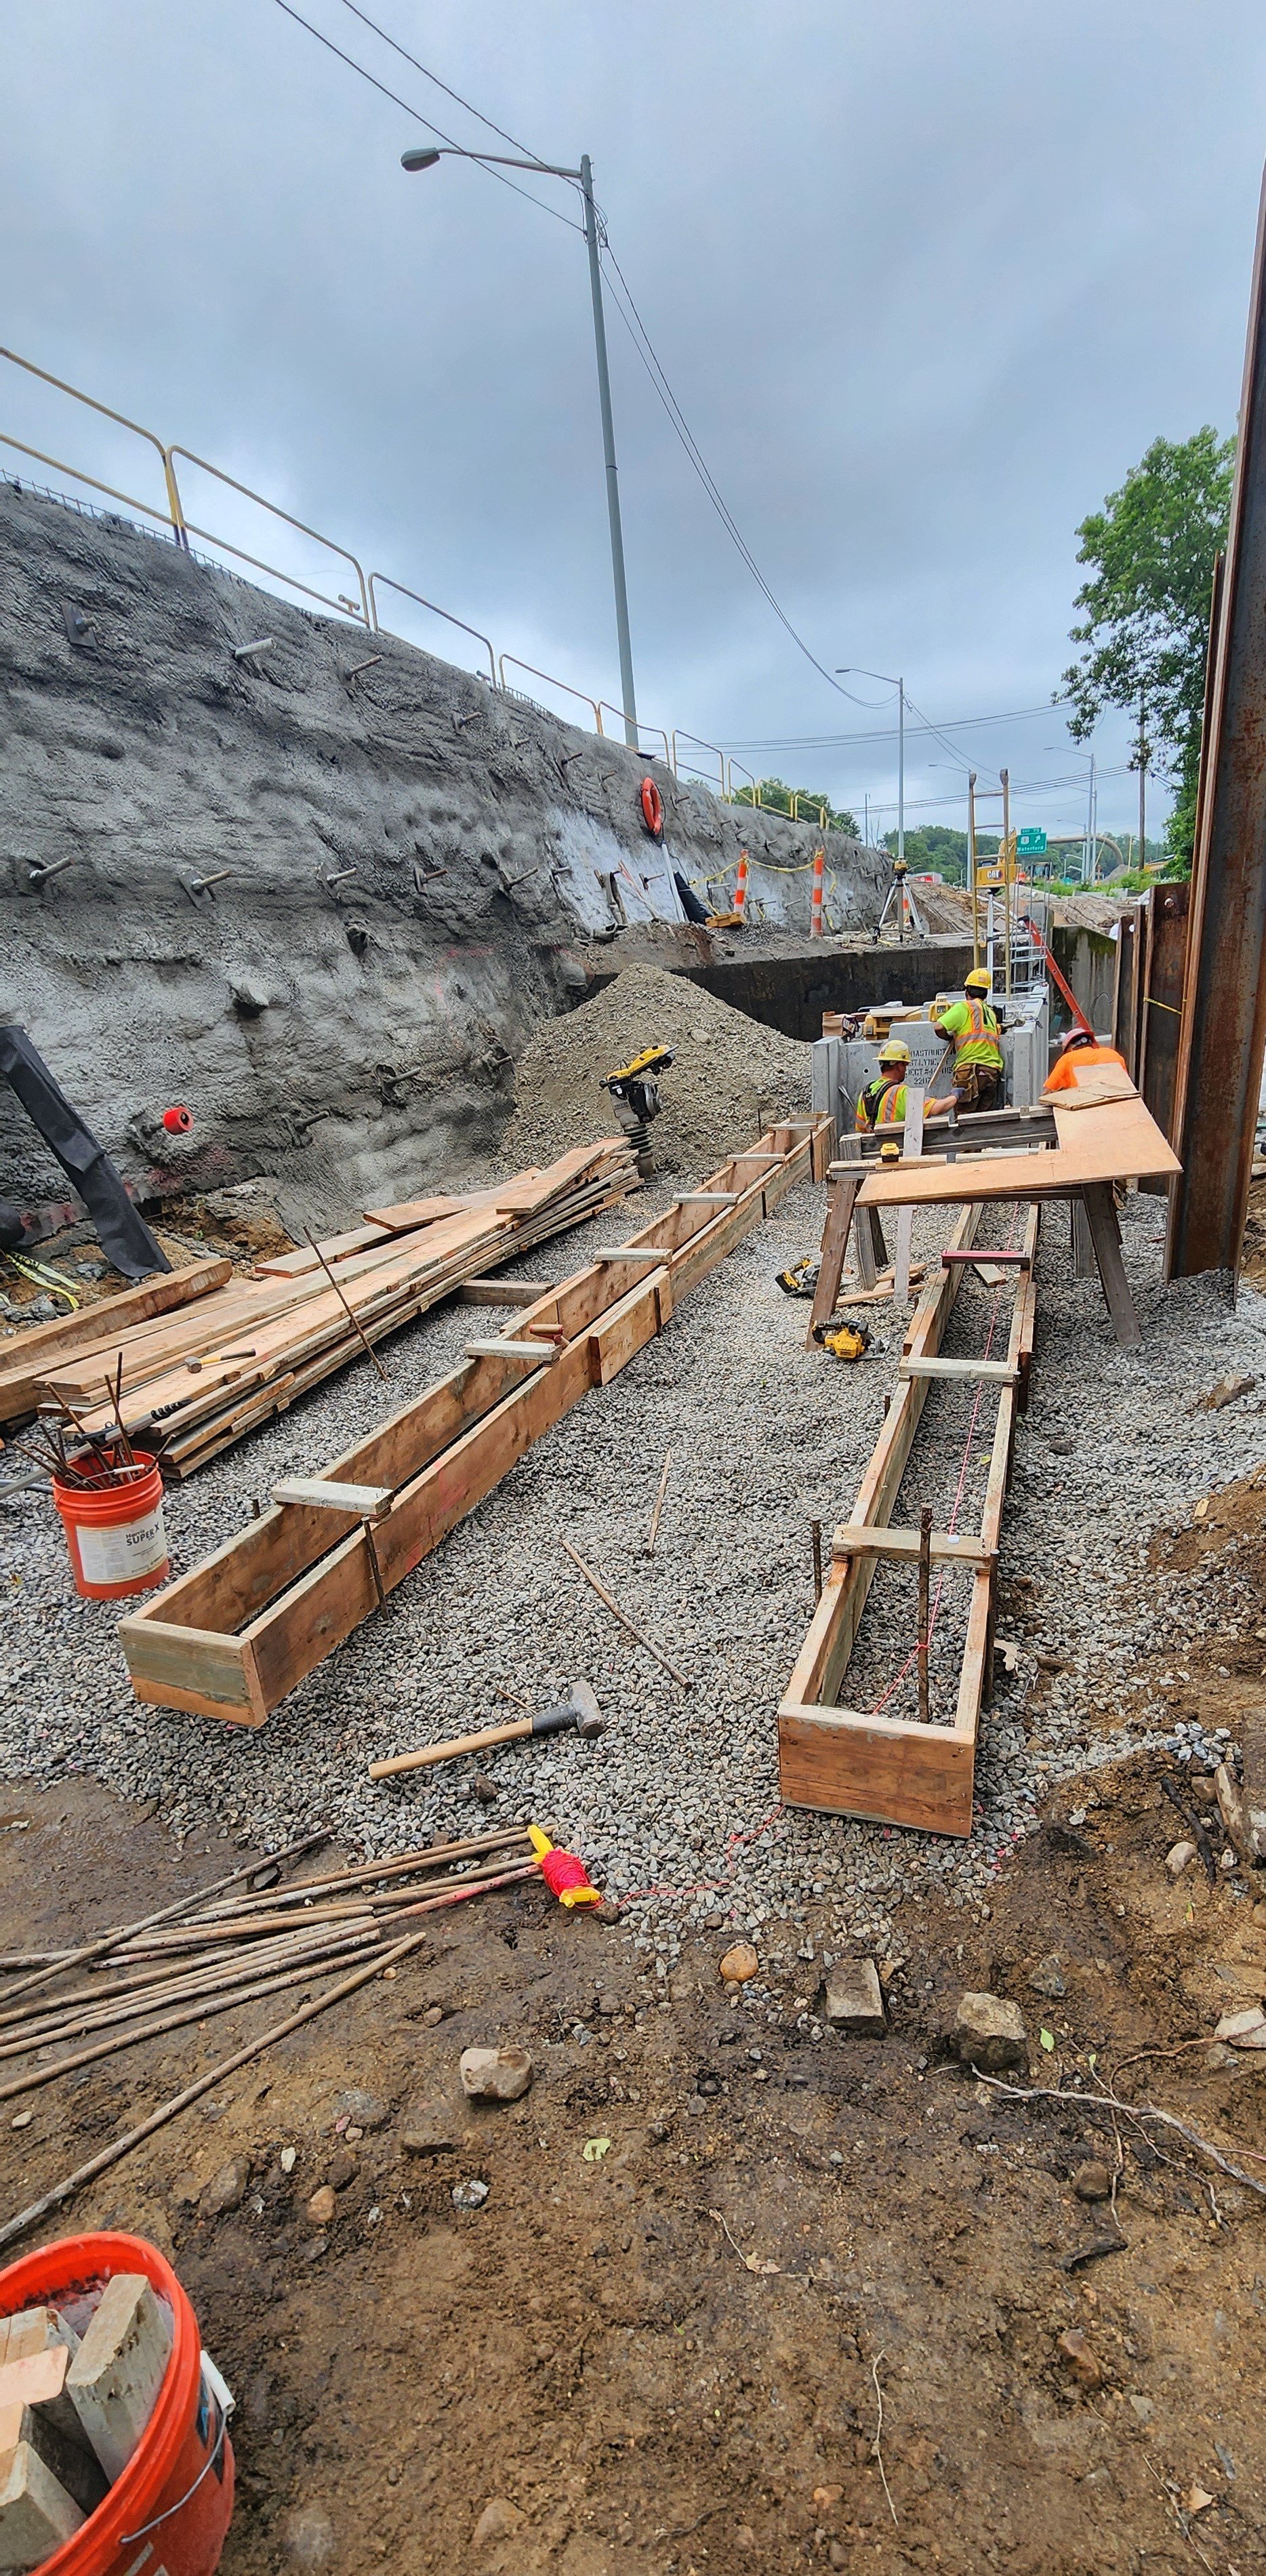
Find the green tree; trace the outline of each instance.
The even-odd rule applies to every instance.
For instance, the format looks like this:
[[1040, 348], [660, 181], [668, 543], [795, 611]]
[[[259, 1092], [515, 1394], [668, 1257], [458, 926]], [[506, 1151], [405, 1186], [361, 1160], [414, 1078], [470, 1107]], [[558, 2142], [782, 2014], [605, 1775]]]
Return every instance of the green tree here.
[[858, 821], [849, 809], [834, 810], [824, 792], [791, 788], [777, 776], [761, 779], [756, 789], [746, 788], [736, 791], [733, 802], [757, 806], [790, 816], [795, 799], [799, 819], [817, 823], [820, 814], [826, 818], [818, 827], [860, 838]]
[[1074, 605], [1085, 614], [1070, 636], [1084, 650], [1063, 676], [1072, 704], [1068, 727], [1075, 738], [1087, 738], [1105, 707], [1127, 708], [1138, 718], [1133, 758], [1175, 782], [1176, 798], [1166, 837], [1173, 859], [1191, 865], [1211, 595], [1215, 558], [1226, 542], [1235, 446], [1206, 425], [1183, 443], [1157, 439], [1103, 506], [1080, 524], [1078, 561], [1091, 569]]

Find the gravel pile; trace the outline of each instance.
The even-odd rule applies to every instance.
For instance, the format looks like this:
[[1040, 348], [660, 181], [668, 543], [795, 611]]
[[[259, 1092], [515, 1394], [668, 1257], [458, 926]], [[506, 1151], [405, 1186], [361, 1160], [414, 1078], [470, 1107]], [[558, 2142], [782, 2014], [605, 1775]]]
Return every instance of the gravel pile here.
[[764, 1115], [806, 1109], [810, 1098], [810, 1046], [752, 1020], [683, 978], [646, 965], [633, 965], [573, 1012], [541, 1025], [515, 1069], [516, 1108], [502, 1143], [506, 1167], [546, 1163], [568, 1149], [613, 1129], [613, 1109], [602, 1079], [653, 1043], [673, 1047], [676, 1061], [661, 1079], [662, 1110], [651, 1131], [656, 1166], [667, 1174], [699, 1178], [753, 1138]]
[[[1095, 1767], [1149, 1740], [1208, 1761], [1182, 1702], [1181, 1636], [1196, 1606], [1196, 1576], [1159, 1583], [1146, 1566], [1151, 1534], [1186, 1527], [1196, 1499], [1261, 1459], [1266, 1302], [1249, 1289], [1232, 1315], [1212, 1281], [1160, 1288], [1161, 1201], [1131, 1197], [1123, 1230], [1146, 1346], [1133, 1358], [1117, 1350], [1095, 1284], [1073, 1281], [1063, 1211], [1050, 1214], [1041, 1255], [1037, 1359], [1003, 1531], [1001, 1635], [1024, 1601], [1019, 1664], [983, 1725], [977, 1827], [969, 1843], [933, 1841], [841, 1819], [779, 1812], [774, 1714], [813, 1608], [808, 1521], [842, 1516], [877, 1434], [901, 1334], [876, 1308], [873, 1357], [850, 1368], [803, 1349], [807, 1308], [776, 1288], [775, 1270], [816, 1245], [823, 1196], [806, 1186], [683, 1303], [668, 1331], [532, 1450], [507, 1481], [256, 1734], [134, 1704], [107, 1605], [77, 1600], [51, 1505], [35, 1496], [4, 1512], [10, 1610], [0, 1700], [0, 1770], [46, 1780], [84, 1769], [126, 1797], [154, 1801], [179, 1836], [225, 1828], [275, 1843], [327, 1821], [345, 1845], [385, 1854], [438, 1834], [533, 1814], [552, 1823], [611, 1891], [631, 1899], [634, 1934], [668, 1964], [687, 1923], [761, 1930], [812, 1915], [838, 1942], [883, 1942], [897, 1902], [943, 1887], [958, 1904], [983, 1907], [997, 1869], [1052, 1789], [1063, 1812], [1092, 1794]], [[471, 1330], [470, 1309], [434, 1313], [386, 1349], [390, 1389], [359, 1364], [167, 1501], [177, 1571], [236, 1530], [283, 1473], [311, 1473], [455, 1362]], [[465, 1763], [372, 1787], [369, 1760], [556, 1700], [576, 1676], [591, 1680], [610, 1724], [602, 1739], [503, 1748], [483, 1762], [499, 1803], [479, 1809]], [[913, 1643], [909, 1600], [885, 1577], [868, 1612], [849, 1695], [886, 1688]], [[945, 1499], [962, 1463], [962, 1419], [947, 1410], [908, 1477], [897, 1516]], [[695, 1686], [686, 1694], [613, 1621], [559, 1547], [563, 1533]], [[1195, 1397], [1230, 1371], [1255, 1376], [1259, 1390], [1218, 1411], [1191, 1410]], [[553, 1248], [560, 1278], [611, 1231], [610, 1216]], [[673, 1454], [656, 1556], [644, 1546], [666, 1450]], [[957, 1642], [937, 1668], [938, 1714], [946, 1717]], [[977, 1511], [980, 1439], [972, 1454], [962, 1525]], [[1038, 1651], [1065, 1659], [1055, 1678], [1037, 1668]]]

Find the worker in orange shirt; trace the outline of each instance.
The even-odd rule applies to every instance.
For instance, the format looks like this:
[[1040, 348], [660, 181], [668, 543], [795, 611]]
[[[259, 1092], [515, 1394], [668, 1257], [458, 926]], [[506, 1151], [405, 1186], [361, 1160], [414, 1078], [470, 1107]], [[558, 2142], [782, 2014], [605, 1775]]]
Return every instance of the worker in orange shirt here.
[[1097, 1064], [1115, 1064], [1128, 1073], [1124, 1057], [1112, 1046], [1101, 1043], [1091, 1030], [1078, 1027], [1069, 1033], [1043, 1087], [1044, 1096], [1075, 1087], [1083, 1070]]

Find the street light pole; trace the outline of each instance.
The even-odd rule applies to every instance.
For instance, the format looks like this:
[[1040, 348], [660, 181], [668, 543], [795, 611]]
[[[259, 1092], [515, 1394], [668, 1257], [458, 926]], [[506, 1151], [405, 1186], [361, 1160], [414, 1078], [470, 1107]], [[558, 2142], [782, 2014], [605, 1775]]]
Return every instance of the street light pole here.
[[604, 455], [623, 712], [626, 742], [637, 749], [638, 736], [618, 478], [608, 366], [597, 220], [589, 155], [583, 154], [580, 163], [580, 182], [584, 208], [584, 227], [588, 253]]
[[584, 212], [583, 227], [588, 257], [597, 366], [625, 738], [629, 747], [639, 747], [625, 567], [601, 276], [599, 233], [589, 155], [582, 155], [579, 170], [530, 159], [473, 152], [454, 146], [417, 147], [401, 156], [403, 169], [412, 173], [433, 167], [441, 157], [453, 157], [565, 178], [579, 184]]

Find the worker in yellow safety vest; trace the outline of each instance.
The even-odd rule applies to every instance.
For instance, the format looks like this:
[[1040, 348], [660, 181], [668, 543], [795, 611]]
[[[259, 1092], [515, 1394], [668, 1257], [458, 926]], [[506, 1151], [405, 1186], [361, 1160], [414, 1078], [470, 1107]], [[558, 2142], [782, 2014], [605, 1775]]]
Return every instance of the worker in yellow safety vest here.
[[861, 1132], [904, 1123], [906, 1115], [906, 1091], [905, 1074], [910, 1062], [909, 1050], [902, 1042], [889, 1039], [879, 1048], [879, 1076], [863, 1089], [858, 1098], [855, 1116], [855, 1130]]
[[989, 999], [992, 987], [989, 971], [982, 968], [971, 971], [965, 979], [965, 999], [942, 1010], [932, 1009], [929, 1015], [939, 1034], [951, 1040], [954, 1048], [953, 1092], [944, 1099], [926, 1102], [926, 1115], [935, 1115], [951, 1108], [989, 1110], [1001, 1105], [1004, 1065], [999, 1022]]

